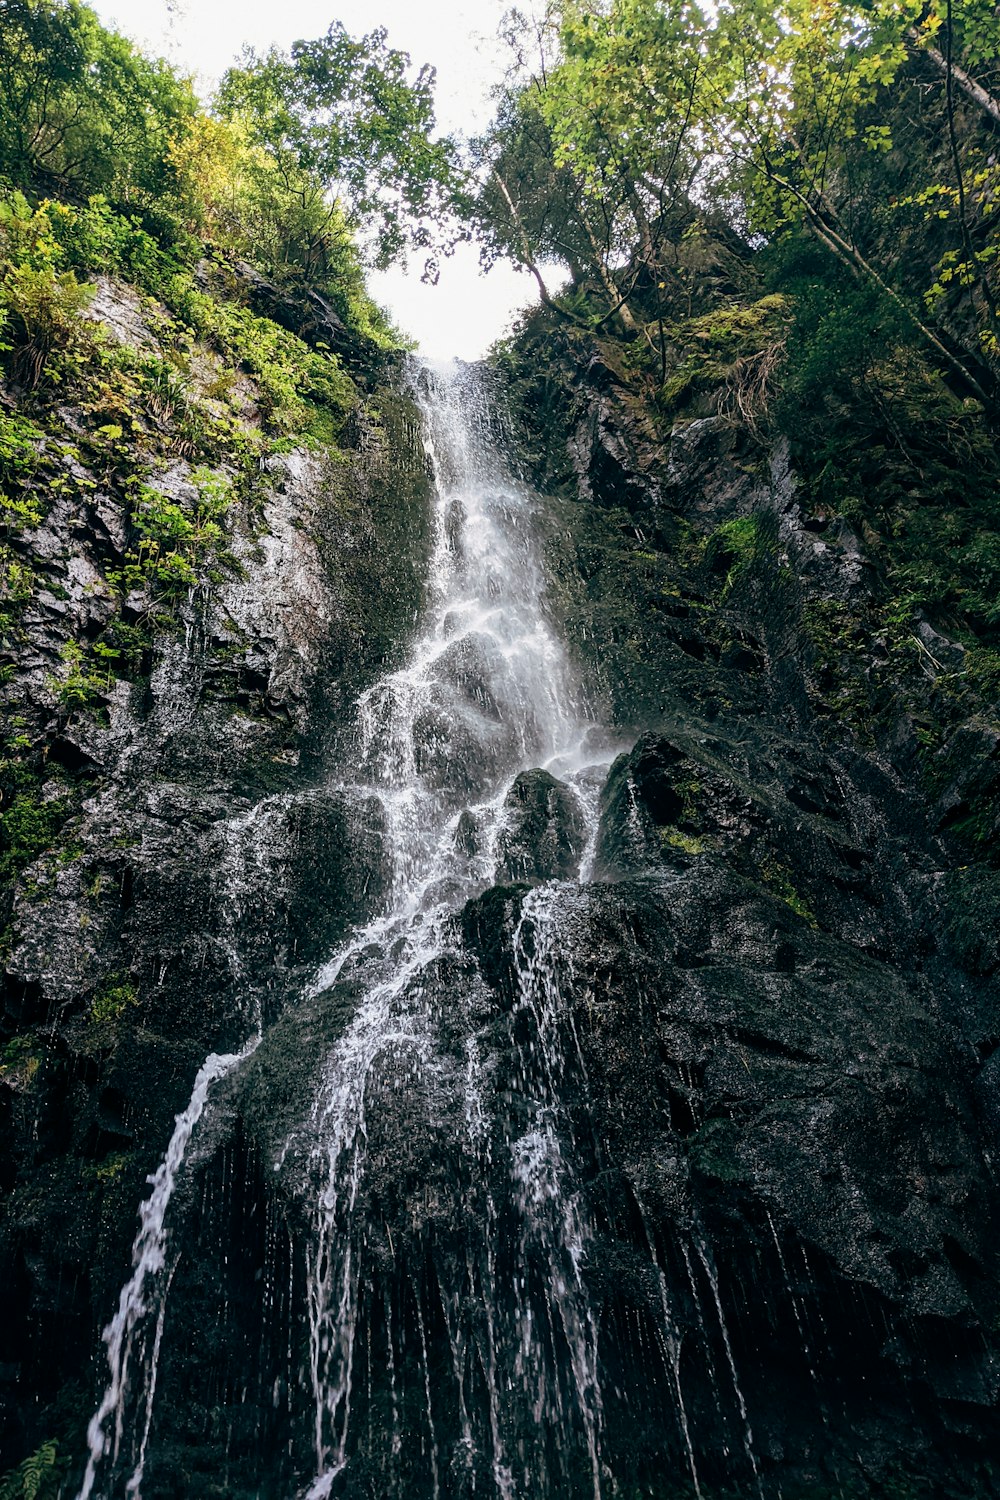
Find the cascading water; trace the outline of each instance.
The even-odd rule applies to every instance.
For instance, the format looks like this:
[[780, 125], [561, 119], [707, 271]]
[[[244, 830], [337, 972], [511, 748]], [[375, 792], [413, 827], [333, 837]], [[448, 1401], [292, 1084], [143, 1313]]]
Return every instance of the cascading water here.
[[[575, 863], [592, 856], [597, 791], [611, 754], [593, 750], [594, 726], [560, 641], [543, 614], [543, 580], [535, 556], [530, 493], [505, 478], [495, 452], [476, 435], [488, 418], [476, 379], [455, 369], [448, 378], [426, 372], [416, 386], [436, 481], [435, 538], [426, 618], [407, 665], [371, 688], [359, 701], [359, 796], [376, 796], [384, 807], [392, 868], [390, 907], [322, 972], [316, 989], [333, 992], [346, 971], [365, 996], [329, 1058], [307, 1129], [288, 1144], [306, 1158], [320, 1185], [313, 1238], [308, 1257], [311, 1378], [314, 1396], [317, 1475], [309, 1497], [326, 1496], [347, 1462], [361, 1278], [369, 1226], [357, 1203], [365, 1168], [368, 1100], [373, 1079], [400, 1066], [432, 1096], [459, 1084], [441, 1041], [426, 976], [459, 944], [454, 913], [495, 880], [511, 832], [507, 815], [514, 778], [529, 767], [557, 771], [581, 832]], [[554, 1031], [556, 949], [540, 940], [547, 913], [541, 903], [537, 912], [523, 914], [518, 936], [520, 1004], [530, 1014], [531, 1042], [520, 1048], [519, 1094], [532, 1100], [530, 1128], [508, 1141], [510, 1177], [522, 1225], [522, 1278], [532, 1258], [547, 1259], [545, 1328], [527, 1298], [501, 1343], [495, 1322], [479, 1355], [521, 1386], [538, 1422], [568, 1421], [566, 1402], [544, 1346], [563, 1338], [570, 1355], [574, 1401], [585, 1435], [595, 1495], [600, 1493], [595, 1333], [578, 1273], [585, 1232], [571, 1198], [563, 1194], [554, 1071], [562, 1066]], [[466, 1158], [458, 1170], [472, 1182], [490, 1174], [475, 1032], [465, 1038], [465, 1138], [451, 1142]], [[488, 1441], [499, 1493], [513, 1493], [507, 1437], [494, 1408]], [[442, 1297], [455, 1309], [470, 1292], [496, 1304], [495, 1272], [465, 1263], [475, 1286], [442, 1286]], [[451, 1329], [458, 1401], [462, 1401], [467, 1331]], [[434, 1494], [440, 1492], [430, 1390], [426, 1405]], [[466, 1412], [461, 1423], [470, 1457], [478, 1441]], [[496, 1205], [483, 1203], [488, 1223], [496, 1218]]]
[[[536, 538], [536, 496], [509, 477], [489, 435], [490, 406], [474, 369], [417, 370], [413, 383], [434, 475], [434, 542], [424, 614], [406, 662], [359, 698], [351, 766], [334, 790], [370, 824], [376, 807], [384, 858], [382, 911], [324, 965], [291, 1014], [235, 1054], [206, 1062], [143, 1209], [132, 1274], [105, 1335], [111, 1378], [89, 1431], [90, 1457], [78, 1500], [140, 1495], [157, 1447], [156, 1361], [184, 1358], [170, 1351], [171, 1198], [216, 1080], [241, 1074], [247, 1094], [266, 1097], [285, 1022], [294, 1023], [299, 1100], [259, 1144], [268, 1195], [283, 1202], [290, 1248], [278, 1271], [269, 1228], [263, 1307], [288, 1321], [258, 1385], [286, 1415], [281, 1473], [256, 1472], [250, 1492], [261, 1497], [394, 1496], [402, 1500], [557, 1500], [619, 1493], [607, 1419], [608, 1399], [628, 1400], [602, 1378], [601, 1316], [588, 1284], [589, 1251], [600, 1229], [584, 1186], [605, 1171], [576, 1016], [581, 992], [573, 957], [589, 920], [601, 788], [617, 747], [601, 729], [547, 612]], [[650, 1284], [636, 1337], [649, 1342], [650, 1426], [672, 1416], [679, 1494], [700, 1491], [693, 1432], [698, 1416], [684, 1399], [682, 1348], [701, 1346], [716, 1407], [700, 1420], [719, 1429], [755, 1484], [758, 1465], [711, 1259], [695, 1239], [668, 1263], [636, 1190], [638, 1283]], [[474, 934], [486, 913], [507, 942], [488, 985]], [[178, 1483], [152, 1479], [146, 1497], [184, 1494]]]

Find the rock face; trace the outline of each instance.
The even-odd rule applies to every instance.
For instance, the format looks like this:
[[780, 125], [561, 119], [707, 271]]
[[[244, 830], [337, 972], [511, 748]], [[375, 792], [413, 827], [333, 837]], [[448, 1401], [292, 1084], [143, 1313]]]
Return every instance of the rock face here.
[[[979, 1321], [992, 1299], [993, 1219], [982, 1207], [992, 1193], [969, 1088], [976, 1064], [956, 1051], [954, 1030], [929, 986], [816, 931], [784, 901], [701, 856], [685, 872], [598, 885], [573, 925], [573, 1020], [599, 1154], [591, 1161], [586, 1192], [596, 1236], [587, 1261], [610, 1364], [647, 1375], [649, 1429], [637, 1434], [630, 1404], [606, 1414], [610, 1465], [652, 1495], [665, 1444], [682, 1471], [686, 1419], [702, 1483], [752, 1492], [755, 1467], [766, 1490], [805, 1495], [839, 1483], [847, 1493], [868, 1493], [909, 1442], [913, 1472], [948, 1479], [953, 1447], [991, 1429], [998, 1371]], [[677, 1338], [678, 1388], [670, 1398], [640, 1332], [664, 1295]], [[483, 958], [485, 971], [501, 975], [505, 966], [503, 941]], [[717, 1434], [729, 1430], [736, 1459], [723, 1461]], [[651, 1235], [664, 1282], [649, 1276]], [[627, 1460], [617, 1442], [635, 1444]]]
[[[647, 1237], [656, 1239], [672, 1303], [688, 1435], [701, 1462], [709, 1446], [707, 1412], [725, 1429], [718, 1389], [740, 1384], [758, 1461], [741, 1474], [702, 1471], [700, 1480], [750, 1494], [758, 1484], [790, 1494], [953, 1493], [997, 1494], [995, 1295], [996, 959], [989, 941], [999, 916], [989, 833], [996, 819], [995, 732], [988, 708], [965, 718], [935, 684], [963, 671], [964, 649], [919, 616], [892, 642], [873, 624], [886, 584], [852, 526], [808, 511], [780, 440], [766, 453], [732, 422], [709, 416], [657, 435], [605, 358], [577, 367], [539, 416], [534, 383], [512, 395], [526, 425], [525, 462], [566, 496], [550, 546], [570, 631], [636, 742], [613, 766], [602, 795], [595, 887], [574, 958], [578, 1036], [603, 1154], [594, 1178], [600, 1245], [588, 1261], [606, 1297], [601, 1317], [622, 1341], [621, 1369], [644, 1361], [627, 1328], [642, 1327]], [[505, 997], [512, 972], [496, 911], [467, 924], [491, 985]], [[691, 1368], [694, 1347], [720, 1372], [713, 1397]], [[655, 1494], [653, 1441], [636, 1471], [637, 1493]], [[936, 749], [915, 738], [927, 723], [941, 723]], [[732, 1357], [715, 1345], [726, 1325]]]
[[[552, 481], [551, 597], [624, 745], [603, 782], [595, 841], [567, 770], [522, 769], [493, 824], [484, 797], [519, 745], [503, 650], [486, 632], [443, 634], [433, 680], [413, 712], [413, 762], [447, 811], [456, 869], [493, 868], [408, 968], [390, 927], [320, 968], [353, 928], [386, 910], [393, 873], [387, 809], [357, 778], [350, 703], [400, 653], [420, 602], [427, 542], [425, 465], [407, 402], [381, 391], [379, 424], [358, 418], [350, 451], [335, 460], [304, 448], [273, 456], [227, 525], [228, 573], [183, 600], [130, 681], [109, 682], [97, 711], [53, 698], [67, 643], [104, 628], [108, 568], [122, 562], [129, 523], [110, 488], [56, 500], [25, 544], [43, 581], [24, 612], [15, 708], [49, 746], [38, 808], [54, 836], [14, 882], [4, 960], [0, 1414], [12, 1462], [55, 1431], [77, 1459], [107, 1371], [99, 1335], [127, 1278], [135, 1214], [206, 1054], [264, 1040], [219, 1087], [172, 1207], [169, 1325], [157, 1354], [157, 1417], [141, 1492], [150, 1500], [429, 1497], [830, 1500], [998, 1495], [997, 1202], [1000, 883], [980, 849], [996, 826], [998, 731], [989, 714], [970, 715], [928, 747], [917, 731], [943, 673], [961, 670], [962, 648], [925, 620], [903, 668], [865, 627], [879, 580], [853, 527], [807, 513], [781, 442], [762, 455], [739, 428], [711, 415], [664, 434], [607, 357], [593, 351], [544, 414], [545, 477]], [[327, 1489], [316, 1490], [314, 1372], [332, 1357], [316, 1294], [341, 1244], [352, 1246], [345, 1365], [351, 1424]], [[348, 1199], [337, 1198], [327, 1145], [337, 1134], [332, 1056], [364, 1070], [365, 1114]], [[123, 341], [144, 341], [144, 308], [104, 286], [91, 309]], [[156, 475], [161, 495], [191, 498], [192, 464], [179, 458]], [[251, 294], [290, 327], [309, 313], [255, 283]], [[388, 995], [384, 1030], [370, 1047], [365, 1010]], [[496, 1373], [503, 1348], [522, 1350], [507, 1386]], [[332, 1238], [317, 1243], [314, 1214], [325, 1203]]]
[[[48, 844], [7, 890], [0, 1067], [2, 1180], [0, 1280], [5, 1289], [0, 1342], [0, 1471], [59, 1429], [64, 1453], [93, 1399], [94, 1331], [106, 1321], [124, 1278], [138, 1205], [205, 1053], [241, 1045], [255, 1024], [281, 1006], [307, 964], [382, 900], [384, 835], [377, 806], [345, 800], [330, 770], [348, 703], [404, 632], [421, 597], [426, 539], [426, 467], [408, 400], [386, 390], [379, 425], [359, 416], [347, 456], [300, 447], [268, 459], [250, 493], [225, 518], [226, 570], [199, 583], [164, 616], [141, 588], [124, 600], [120, 640], [140, 640], [130, 677], [90, 679], [82, 708], [59, 694], [73, 656], [115, 618], [108, 575], [124, 566], [133, 532], [122, 494], [73, 457], [78, 485], [47, 495], [45, 519], [14, 542], [37, 580], [5, 657], [10, 665], [2, 690], [9, 743], [44, 762], [41, 790], [22, 795], [25, 819], [47, 817]], [[88, 311], [110, 340], [146, 350], [150, 307], [127, 288], [102, 279]], [[194, 464], [175, 459], [146, 482], [180, 507], [196, 501]], [[80, 415], [63, 413], [70, 436]]]

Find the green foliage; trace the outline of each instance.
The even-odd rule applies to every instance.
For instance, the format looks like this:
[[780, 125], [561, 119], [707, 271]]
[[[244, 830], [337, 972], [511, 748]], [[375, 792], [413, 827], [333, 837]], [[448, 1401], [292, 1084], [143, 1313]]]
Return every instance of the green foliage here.
[[738, 578], [754, 564], [774, 552], [773, 538], [760, 513], [739, 516], [722, 523], [704, 539], [703, 548], [704, 562], [711, 572], [724, 575], [723, 598], [729, 593]]
[[60, 247], [52, 234], [51, 215], [43, 209], [33, 212], [21, 194], [15, 194], [8, 203], [0, 203], [0, 317], [6, 340], [4, 348], [12, 376], [30, 390], [36, 387], [50, 368], [54, 354], [78, 354], [80, 346], [87, 343], [92, 330], [82, 327], [79, 315], [91, 296], [90, 289], [80, 284], [72, 270], [60, 270]]
[[129, 1011], [138, 1005], [138, 998], [134, 985], [126, 978], [116, 976], [106, 982], [93, 996], [90, 1006], [90, 1018], [96, 1024], [103, 1027], [115, 1025], [122, 1020]]
[[[459, 181], [452, 144], [433, 140], [432, 71], [426, 68], [409, 83], [405, 56], [386, 47], [383, 31], [355, 43], [336, 25], [316, 43], [298, 43], [290, 58], [248, 59], [228, 74], [218, 117], [199, 110], [190, 82], [164, 63], [147, 59], [78, 0], [0, 0], [0, 179], [37, 201], [61, 255], [59, 264], [20, 261], [13, 294], [31, 307], [44, 293], [50, 303], [72, 300], [74, 274], [82, 270], [116, 271], [161, 298], [178, 269], [196, 263], [208, 238], [221, 253], [244, 258], [279, 280], [304, 276], [321, 288], [349, 327], [380, 343], [392, 343], [393, 331], [367, 294], [353, 232], [361, 221], [375, 229], [381, 262], [399, 252], [405, 240], [429, 247], [431, 218], [443, 229], [443, 216]], [[290, 132], [274, 134], [273, 99], [280, 97]], [[348, 194], [340, 204], [330, 196], [335, 180]], [[50, 201], [69, 194], [79, 206]]]
[[99, 642], [95, 643], [95, 651], [101, 649], [115, 674], [127, 678], [137, 678], [147, 669], [147, 664], [152, 645], [152, 633], [148, 624], [132, 623], [117, 617], [110, 625]]
[[905, 602], [908, 619], [917, 607], [956, 624], [969, 642], [994, 643], [1000, 623], [1000, 466], [995, 441], [979, 407], [954, 395], [912, 348], [903, 323], [877, 292], [837, 275], [825, 277], [815, 255], [799, 254], [776, 258], [771, 275], [781, 278], [794, 302], [795, 316], [789, 330], [776, 420], [792, 440], [794, 465], [805, 481], [806, 497], [815, 514], [842, 514], [865, 534], [874, 554], [888, 569], [893, 601]]
[[[504, 252], [533, 274], [541, 287], [544, 261], [555, 259], [568, 267], [577, 283], [584, 279], [600, 303], [594, 322], [616, 316], [634, 333], [639, 302], [650, 303], [654, 319], [663, 319], [663, 293], [676, 276], [676, 241], [691, 216], [687, 187], [697, 156], [691, 127], [698, 116], [693, 104], [701, 86], [705, 17], [691, 0], [613, 0], [606, 5], [560, 0], [539, 24], [515, 12], [508, 19], [508, 37], [518, 61], [512, 79], [502, 94], [497, 119], [475, 148], [487, 167], [474, 212], [490, 258]], [[577, 317], [566, 296], [554, 299], [567, 317]]]
[[[94, 418], [94, 439], [104, 461], [128, 469], [143, 413], [160, 429], [171, 428], [170, 452], [188, 459], [237, 448], [251, 438], [245, 421], [226, 407], [237, 367], [250, 371], [259, 392], [259, 413], [263, 423], [281, 436], [300, 429], [309, 421], [307, 405], [325, 405], [337, 425], [357, 400], [354, 385], [332, 354], [309, 348], [300, 338], [239, 304], [241, 284], [220, 269], [220, 288], [214, 295], [198, 287], [178, 254], [162, 251], [135, 221], [114, 212], [102, 197], [79, 209], [46, 201], [34, 210], [16, 193], [5, 207], [0, 203], [0, 251], [6, 251], [7, 281], [0, 280], [0, 310], [7, 306], [12, 335], [9, 363], [26, 385], [58, 382], [71, 388]], [[92, 323], [77, 316], [90, 293], [75, 273], [97, 268], [132, 280], [173, 310], [168, 320], [153, 307], [148, 315], [167, 347], [164, 356], [101, 340]], [[0, 415], [0, 466], [17, 466], [26, 481], [32, 456], [30, 437], [42, 435], [28, 424], [19, 436], [14, 424], [24, 421]], [[199, 336], [222, 355], [218, 390], [200, 399], [187, 371], [193, 348]], [[351, 310], [375, 328], [356, 285], [351, 291]]]
[[[949, 33], [946, 1], [878, 0], [859, 9], [844, 0], [727, 0], [703, 10], [691, 0], [556, 0], [542, 20], [511, 27], [517, 62], [493, 126], [479, 145], [488, 170], [476, 209], [491, 254], [503, 249], [540, 278], [541, 262], [553, 257], [593, 285], [607, 319], [614, 317], [659, 352], [662, 377], [668, 364], [663, 325], [686, 292], [684, 233], [722, 219], [732, 250], [742, 240], [744, 265], [761, 243], [809, 237], [828, 263], [877, 296], [931, 363], [982, 401], [995, 403], [1000, 371], [1000, 251], [996, 217], [1000, 178], [991, 134], [956, 111], [956, 90], [996, 121], [999, 101], [948, 63], [998, 62], [1000, 46], [991, 0], [956, 2]], [[765, 371], [742, 370], [734, 404], [753, 408]], [[912, 76], [923, 51], [934, 60], [936, 79], [915, 99]], [[910, 232], [921, 217], [931, 218], [934, 232]], [[900, 237], [914, 253], [899, 256]]]
[[82, 193], [105, 192], [123, 198], [139, 196], [153, 202], [170, 186], [171, 173], [167, 156], [168, 142], [197, 107], [191, 85], [165, 64], [146, 59], [125, 38], [101, 25], [92, 9], [73, 0], [0, 0], [0, 176], [25, 191], [41, 182], [53, 182]]
[[408, 56], [387, 46], [384, 28], [354, 40], [336, 20], [323, 38], [296, 42], [287, 54], [274, 48], [264, 57], [250, 52], [224, 76], [217, 103], [224, 118], [236, 121], [249, 138], [299, 190], [302, 204], [312, 221], [300, 237], [309, 255], [304, 269], [314, 271], [313, 249], [335, 223], [336, 206], [369, 236], [374, 261], [382, 267], [401, 254], [408, 243], [430, 251], [461, 186], [455, 151], [448, 138], [434, 140], [433, 69], [424, 66], [411, 81]]
[[357, 400], [354, 385], [333, 356], [309, 349], [298, 337], [268, 320], [255, 316], [246, 308], [199, 291], [188, 277], [178, 276], [170, 289], [169, 304], [197, 334], [252, 372], [262, 392], [265, 419], [280, 432], [292, 432], [306, 420], [306, 401], [323, 404], [343, 417]]
[[[37, 1039], [30, 1035], [17, 1035], [6, 1043], [0, 1051], [0, 1080], [8, 1086], [18, 1090], [28, 1089], [40, 1070], [42, 1059]], [[12, 1476], [8, 1475], [5, 1481], [0, 1481], [0, 1485], [9, 1483]], [[6, 1492], [0, 1486], [0, 1496]]]
[[339, 206], [331, 203], [321, 184], [293, 161], [275, 156], [253, 141], [241, 122], [198, 114], [171, 147], [171, 159], [177, 171], [183, 212], [188, 229], [210, 239], [221, 251], [249, 260], [283, 285], [295, 286], [304, 281], [321, 288], [346, 325], [382, 346], [399, 342], [386, 320], [367, 294], [362, 267], [348, 220]]
[[115, 209], [104, 194], [93, 194], [84, 204], [77, 206], [43, 200], [38, 211], [48, 217], [51, 234], [66, 265], [76, 271], [116, 273], [153, 296], [164, 296], [173, 277], [195, 259], [200, 247], [172, 226], [164, 244], [145, 228], [143, 220], [136, 212]]
[[34, 593], [35, 576], [31, 566], [18, 557], [8, 545], [0, 544], [0, 642], [6, 643], [19, 613]]
[[38, 445], [44, 441], [44, 436], [37, 426], [22, 416], [10, 415], [0, 408], [0, 481], [6, 486], [28, 480], [35, 471], [38, 464]]
[[0, 1500], [58, 1500], [66, 1472], [66, 1462], [60, 1457], [56, 1441], [48, 1440], [0, 1481]]
[[13, 338], [11, 367], [14, 378], [29, 389], [34, 389], [49, 369], [53, 352], [74, 350], [84, 337], [78, 315], [91, 297], [90, 289], [79, 284], [72, 271], [58, 273], [49, 268], [35, 269], [29, 266], [12, 266], [6, 270], [0, 283], [0, 298]]
[[66, 807], [62, 797], [42, 801], [38, 779], [23, 763], [5, 758], [0, 764], [0, 785], [12, 788], [12, 795], [4, 798], [4, 810], [0, 816], [0, 881], [10, 880], [53, 845], [66, 816]]
[[[109, 584], [123, 592], [150, 587], [155, 596], [169, 603], [178, 602], [202, 581], [213, 559], [219, 558], [224, 535], [222, 523], [231, 500], [230, 480], [204, 467], [192, 470], [187, 488], [176, 500], [149, 485], [140, 485], [132, 510], [131, 522], [136, 541], [127, 554], [125, 566], [108, 574]], [[105, 650], [117, 660], [118, 651], [108, 643]]]
[[48, 686], [60, 705], [70, 712], [91, 707], [98, 703], [109, 685], [109, 672], [100, 672], [81, 644], [74, 638], [64, 643], [60, 653], [62, 664], [60, 674], [48, 677]]
[[793, 301], [794, 313], [787, 335], [787, 361], [782, 380], [782, 396], [777, 419], [785, 426], [795, 425], [796, 412], [824, 407], [828, 410], [836, 400], [852, 401], [859, 384], [871, 378], [906, 336], [896, 310], [885, 302], [876, 288], [857, 285], [847, 274], [828, 267], [817, 252], [797, 241], [771, 255], [766, 264], [771, 280], [781, 285]]

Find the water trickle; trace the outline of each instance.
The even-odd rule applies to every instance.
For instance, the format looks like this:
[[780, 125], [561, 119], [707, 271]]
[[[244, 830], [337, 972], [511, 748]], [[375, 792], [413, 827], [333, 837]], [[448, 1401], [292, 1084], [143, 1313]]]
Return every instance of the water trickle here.
[[[104, 1331], [110, 1377], [102, 1400], [88, 1428], [89, 1459], [78, 1500], [87, 1500], [94, 1490], [99, 1468], [107, 1457], [115, 1467], [125, 1442], [135, 1443], [134, 1427], [126, 1434], [126, 1401], [130, 1394], [129, 1371], [133, 1362], [142, 1371], [143, 1387], [141, 1430], [134, 1466], [125, 1490], [139, 1500], [150, 1426], [166, 1300], [173, 1270], [164, 1278], [168, 1247], [167, 1214], [192, 1136], [202, 1116], [211, 1087], [245, 1060], [259, 1043], [258, 1035], [239, 1053], [210, 1055], [199, 1071], [188, 1107], [178, 1117], [165, 1157], [149, 1181], [152, 1191], [139, 1210], [140, 1226], [133, 1245], [133, 1273], [121, 1291], [117, 1312]], [[148, 1355], [144, 1347], [151, 1305], [157, 1307], [155, 1330]]]
[[699, 1236], [695, 1238], [696, 1253], [709, 1285], [727, 1363], [742, 1424], [742, 1437], [745, 1453], [753, 1473], [755, 1486], [759, 1494], [763, 1495], [758, 1461], [747, 1407], [721, 1298], [719, 1281], [710, 1248]]

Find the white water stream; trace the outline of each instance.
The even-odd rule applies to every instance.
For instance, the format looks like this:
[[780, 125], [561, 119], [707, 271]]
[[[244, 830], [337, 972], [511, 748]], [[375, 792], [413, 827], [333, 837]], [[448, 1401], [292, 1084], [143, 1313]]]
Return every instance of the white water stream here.
[[[355, 741], [336, 791], [360, 811], [380, 806], [388, 875], [382, 912], [321, 966], [306, 997], [326, 1052], [302, 1059], [302, 1072], [313, 1079], [311, 1099], [267, 1165], [277, 1185], [298, 1195], [309, 1219], [304, 1268], [305, 1355], [293, 1369], [293, 1329], [288, 1332], [287, 1390], [308, 1385], [312, 1458], [298, 1493], [305, 1500], [327, 1500], [348, 1484], [363, 1424], [388, 1496], [434, 1500], [462, 1493], [490, 1500], [607, 1500], [598, 1322], [587, 1288], [588, 1249], [595, 1235], [582, 1186], [595, 1149], [570, 1100], [587, 1112], [590, 1085], [571, 1004], [574, 950], [585, 945], [601, 788], [618, 745], [593, 722], [593, 709], [547, 612], [537, 536], [536, 496], [509, 476], [489, 435], [490, 410], [476, 371], [418, 370], [413, 383], [433, 472], [433, 538], [426, 606], [404, 665], [369, 687], [356, 704]], [[110, 1377], [88, 1433], [89, 1458], [78, 1500], [141, 1500], [161, 1343], [170, 1334], [167, 1293], [180, 1250], [172, 1247], [168, 1210], [213, 1090], [269, 1040], [257, 1027], [242, 1052], [207, 1058], [142, 1207], [131, 1272], [104, 1335]], [[424, 1281], [373, 1200], [384, 1188], [377, 1151], [388, 1121], [403, 1156], [411, 1127], [432, 1142], [424, 1162], [445, 1162], [440, 1179], [413, 1187], [412, 1217], [445, 1227], [409, 1236], [434, 1269]], [[509, 1010], [484, 999], [460, 926], [469, 902], [521, 872], [527, 859], [535, 888], [509, 904]], [[647, 1247], [662, 1312], [659, 1339], [694, 1494], [700, 1483], [681, 1381], [681, 1321], [648, 1224]], [[232, 860], [264, 858], [282, 799], [271, 799], [234, 828]], [[699, 1248], [698, 1271], [709, 1286], [752, 1473], [757, 1464], [712, 1262]], [[450, 992], [438, 978], [449, 967], [472, 977]], [[405, 1474], [419, 1448], [419, 1493]], [[695, 1304], [706, 1302], [686, 1261]], [[393, 1276], [409, 1288], [393, 1302]], [[238, 925], [224, 939], [237, 954]]]
[[[451, 919], [467, 899], [493, 883], [509, 830], [511, 788], [519, 772], [542, 767], [562, 781], [580, 814], [579, 874], [593, 862], [598, 795], [613, 752], [594, 730], [584, 692], [546, 615], [530, 493], [510, 479], [484, 433], [488, 413], [476, 378], [454, 366], [447, 373], [425, 372], [415, 387], [435, 479], [434, 538], [426, 615], [406, 665], [365, 692], [358, 709], [359, 795], [377, 797], [385, 811], [393, 869], [390, 908], [317, 976], [316, 991], [332, 988], [348, 963], [376, 950], [365, 999], [329, 1059], [310, 1125], [322, 1181], [309, 1260], [309, 1316], [317, 1473], [308, 1500], [323, 1500], [347, 1462], [364, 1225], [355, 1214], [367, 1144], [366, 1095], [374, 1071], [403, 1048], [426, 1082], [442, 1065], [435, 1037], [435, 1020], [419, 977], [455, 942]], [[545, 971], [557, 958], [555, 941], [518, 954], [524, 1001], [534, 1016], [541, 1060], [522, 1081], [538, 1098], [530, 1131], [510, 1144], [512, 1177], [527, 1240], [542, 1237], [551, 1260], [549, 1300], [569, 1348], [596, 1495], [600, 1494], [596, 1337], [578, 1270], [586, 1236], [571, 1195], [563, 1195], [553, 1072], [560, 1046], [548, 1032], [557, 990]], [[537, 1420], [546, 1420], [546, 1397], [554, 1387], [530, 1307], [520, 1309], [510, 1376], [533, 1390]], [[474, 1158], [485, 1148], [474, 1035], [468, 1039], [465, 1150]], [[493, 1470], [499, 1494], [513, 1494], [499, 1417], [493, 1412]], [[544, 887], [532, 901], [535, 931], [546, 926]], [[456, 1348], [457, 1383], [462, 1401], [462, 1358]], [[488, 1360], [501, 1358], [494, 1329]]]
[[[594, 859], [598, 794], [614, 748], [595, 732], [585, 695], [546, 612], [533, 518], [534, 495], [510, 478], [486, 434], [489, 413], [476, 372], [456, 365], [417, 371], [414, 387], [434, 476], [433, 544], [424, 617], [405, 665], [368, 688], [357, 704], [357, 749], [347, 790], [362, 802], [375, 796], [383, 808], [392, 873], [387, 909], [323, 966], [312, 993], [331, 989], [347, 967], [377, 949], [375, 973], [346, 1032], [329, 1059], [308, 1127], [324, 1176], [307, 1263], [316, 1473], [309, 1500], [327, 1496], [347, 1457], [359, 1291], [360, 1227], [352, 1219], [364, 1168], [366, 1087], [378, 1059], [407, 1048], [416, 1067], [435, 1069], [433, 1024], [418, 978], [453, 939], [448, 924], [466, 899], [492, 884], [508, 827], [509, 793], [519, 771], [542, 767], [560, 779], [579, 811], [577, 872], [585, 878]], [[206, 1059], [142, 1206], [131, 1274], [104, 1334], [109, 1370], [107, 1388], [88, 1430], [89, 1459], [77, 1500], [115, 1493], [101, 1485], [102, 1468], [119, 1471], [119, 1453], [134, 1455], [124, 1492], [140, 1500], [171, 1267], [168, 1213], [188, 1147], [208, 1104], [210, 1089], [257, 1050], [257, 1030], [241, 1052]], [[511, 1176], [522, 1215], [525, 1257], [532, 1240], [544, 1240], [550, 1259], [549, 1307], [568, 1345], [596, 1497], [600, 1495], [596, 1337], [579, 1273], [587, 1232], [572, 1196], [563, 1197], [554, 1074], [562, 1066], [551, 1017], [558, 994], [545, 965], [557, 961], [555, 941], [527, 944], [518, 933], [522, 998], [537, 1026], [536, 1060], [522, 1067], [522, 1084], [537, 1096], [530, 1130], [510, 1144]], [[562, 1401], [530, 1307], [517, 1311], [515, 1376], [532, 1397], [537, 1420], [566, 1417], [550, 1405]], [[469, 1151], [486, 1149], [475, 1037], [470, 1035], [465, 1085]], [[500, 1496], [522, 1493], [511, 1479], [496, 1401], [491, 1404], [493, 1471]], [[547, 927], [545, 888], [530, 900], [538, 929]], [[491, 1363], [505, 1357], [490, 1311]], [[488, 1263], [484, 1291], [496, 1292]]]
[[[110, 1377], [105, 1392], [88, 1429], [89, 1458], [78, 1500], [88, 1500], [94, 1490], [100, 1464], [108, 1455], [114, 1463], [123, 1444], [131, 1368], [136, 1364], [144, 1389], [142, 1428], [135, 1467], [126, 1485], [126, 1494], [140, 1494], [155, 1392], [157, 1365], [171, 1271], [163, 1282], [168, 1252], [167, 1213], [190, 1140], [203, 1114], [211, 1086], [229, 1074], [254, 1051], [260, 1039], [257, 1034], [245, 1048], [234, 1054], [210, 1054], [199, 1071], [188, 1107], [178, 1116], [164, 1159], [149, 1181], [152, 1191], [139, 1209], [140, 1227], [133, 1244], [133, 1273], [122, 1289], [116, 1313], [104, 1331]], [[157, 1314], [151, 1347], [147, 1347], [149, 1315], [155, 1306]]]

